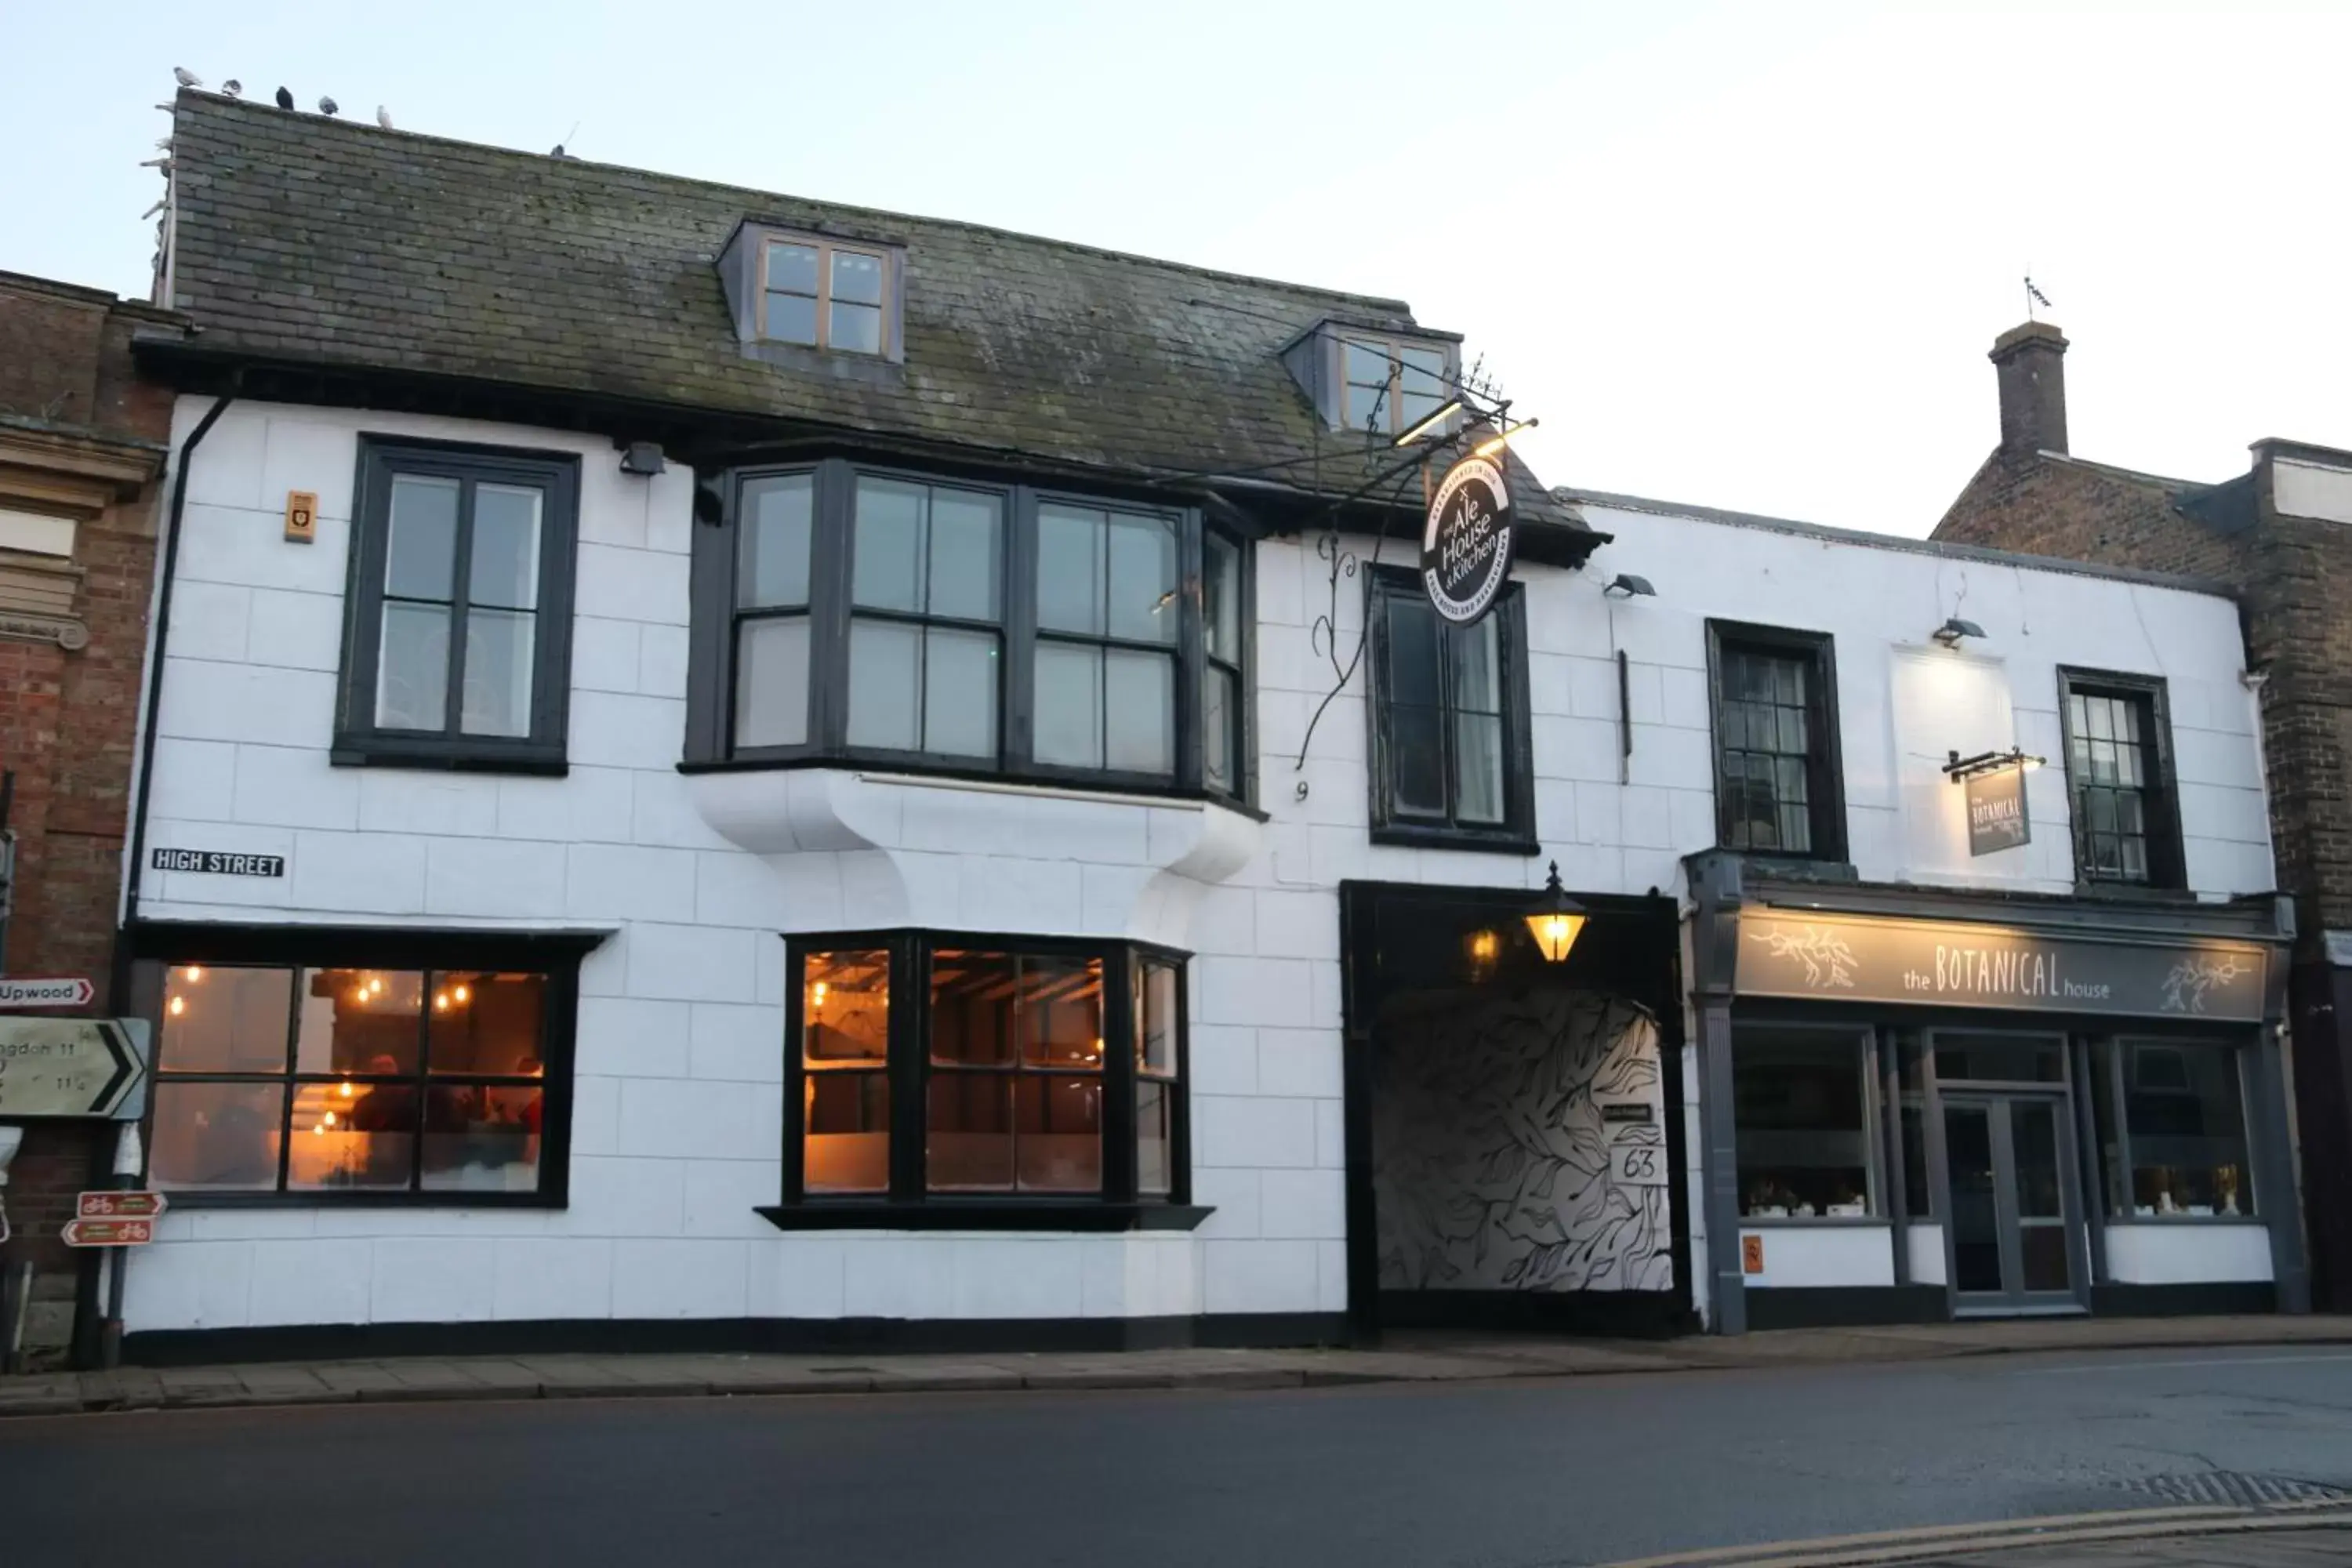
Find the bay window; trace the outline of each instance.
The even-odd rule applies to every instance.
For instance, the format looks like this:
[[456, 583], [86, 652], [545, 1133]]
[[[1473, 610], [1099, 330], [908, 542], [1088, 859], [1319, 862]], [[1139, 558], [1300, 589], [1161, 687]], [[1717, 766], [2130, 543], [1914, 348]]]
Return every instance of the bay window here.
[[1195, 510], [869, 468], [835, 458], [792, 468], [739, 470], [728, 477], [716, 528], [697, 530], [688, 766], [782, 765], [845, 759], [912, 771], [968, 773], [1245, 800], [1247, 793], [1247, 544], [1208, 525]]
[[1199, 1215], [1186, 1205], [1182, 958], [1127, 943], [903, 931], [790, 939], [784, 1203], [766, 1212], [780, 1227], [886, 1226], [1095, 1228], [1190, 1228]]

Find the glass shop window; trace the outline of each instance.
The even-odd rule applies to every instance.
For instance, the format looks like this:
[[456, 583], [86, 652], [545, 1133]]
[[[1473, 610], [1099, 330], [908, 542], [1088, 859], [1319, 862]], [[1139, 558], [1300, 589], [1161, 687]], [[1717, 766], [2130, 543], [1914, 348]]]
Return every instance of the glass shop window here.
[[1740, 1210], [1743, 1219], [1861, 1218], [1875, 1212], [1865, 1043], [1855, 1032], [1747, 1029], [1734, 1035], [1733, 1078]]

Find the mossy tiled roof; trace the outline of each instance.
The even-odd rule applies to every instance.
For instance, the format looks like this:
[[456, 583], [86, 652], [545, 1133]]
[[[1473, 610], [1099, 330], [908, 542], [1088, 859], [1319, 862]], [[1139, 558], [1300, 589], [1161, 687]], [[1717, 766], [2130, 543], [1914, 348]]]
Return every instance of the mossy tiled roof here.
[[[1327, 430], [1278, 358], [1282, 346], [1325, 318], [1411, 331], [1415, 323], [1402, 302], [1243, 277], [955, 222], [876, 212], [581, 161], [496, 149], [184, 91], [176, 101], [174, 301], [193, 318], [206, 353], [342, 369], [393, 371], [826, 426], [1104, 469], [1249, 470], [1325, 451], [1320, 489], [1352, 489], [1373, 461], [1361, 437]], [[746, 356], [736, 337], [715, 260], [746, 218], [904, 245], [904, 365], [809, 355], [789, 365]], [[1521, 491], [1544, 521], [1580, 528], [1525, 473]], [[1274, 468], [1267, 477], [1307, 485], [1307, 469]]]

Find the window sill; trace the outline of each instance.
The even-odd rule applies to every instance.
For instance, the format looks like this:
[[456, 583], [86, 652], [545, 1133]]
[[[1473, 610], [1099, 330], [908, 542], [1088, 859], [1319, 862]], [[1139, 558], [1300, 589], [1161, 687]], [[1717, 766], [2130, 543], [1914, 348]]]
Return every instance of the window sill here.
[[566, 776], [569, 763], [562, 749], [483, 746], [445, 740], [402, 740], [339, 736], [329, 754], [331, 765], [341, 767], [387, 767], [450, 772], [484, 772], [551, 776]]
[[1369, 838], [1372, 844], [1394, 847], [1534, 857], [1542, 854], [1540, 842], [1532, 837], [1508, 831], [1486, 832], [1433, 826], [1394, 824], [1370, 828]]
[[781, 1230], [877, 1229], [941, 1231], [1057, 1231], [1078, 1232], [1192, 1231], [1214, 1210], [1211, 1206], [1161, 1203], [1050, 1202], [944, 1199], [927, 1203], [829, 1201], [791, 1205], [764, 1205], [755, 1210]]
[[2230, 1215], [2201, 1215], [2178, 1214], [2174, 1215], [2110, 1215], [2105, 1223], [2109, 1229], [2137, 1226], [2244, 1226], [2267, 1227], [2268, 1221], [2262, 1216], [2243, 1214]]
[[484, 1208], [562, 1210], [569, 1205], [565, 1196], [547, 1193], [474, 1192], [214, 1192], [176, 1190], [163, 1187], [171, 1213], [220, 1209], [341, 1208], [444, 1210]]
[[1858, 872], [1851, 861], [1825, 857], [1801, 857], [1724, 848], [1719, 852], [1738, 857], [1747, 870], [1778, 880], [1849, 883], [1860, 881]]
[[2120, 904], [2133, 904], [2158, 907], [2196, 907], [2200, 901], [2194, 891], [2186, 889], [2159, 887], [2138, 883], [2078, 879], [2074, 887], [2074, 896], [2078, 899]]
[[1884, 1215], [1842, 1215], [1783, 1216], [1742, 1215], [1738, 1223], [1742, 1228], [1833, 1227], [1870, 1227], [1885, 1228], [1894, 1224], [1890, 1217]]

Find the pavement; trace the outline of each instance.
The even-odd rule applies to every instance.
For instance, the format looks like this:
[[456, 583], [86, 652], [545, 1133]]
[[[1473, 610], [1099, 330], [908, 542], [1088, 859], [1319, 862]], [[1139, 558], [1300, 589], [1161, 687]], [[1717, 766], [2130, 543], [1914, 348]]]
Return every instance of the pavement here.
[[1173, 1350], [1048, 1354], [931, 1355], [604, 1354], [288, 1362], [0, 1376], [0, 1417], [135, 1410], [388, 1402], [1066, 1390], [1268, 1389], [1391, 1383], [1435, 1383], [1895, 1363], [2034, 1352], [2352, 1343], [2352, 1316], [2259, 1316], [2151, 1319], [2055, 1319], [1776, 1331], [1660, 1341], [1546, 1339], [1522, 1335], [1396, 1335], [1378, 1350]]

